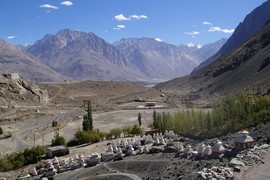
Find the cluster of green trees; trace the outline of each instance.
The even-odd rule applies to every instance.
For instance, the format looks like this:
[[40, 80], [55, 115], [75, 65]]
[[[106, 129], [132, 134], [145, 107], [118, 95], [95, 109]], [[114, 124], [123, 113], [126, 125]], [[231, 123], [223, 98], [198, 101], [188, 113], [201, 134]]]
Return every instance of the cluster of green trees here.
[[75, 136], [75, 138], [78, 142], [78, 144], [87, 143], [93, 143], [98, 142], [104, 138], [107, 134], [103, 132], [98, 131], [100, 130], [87, 131], [83, 131], [80, 129], [78, 129], [74, 136]]
[[142, 134], [142, 130], [138, 124], [133, 125], [135, 126], [130, 126], [123, 128], [114, 128], [112, 129], [108, 132], [102, 132], [97, 129], [97, 130], [88, 131], [84, 131], [80, 129], [78, 129], [74, 136], [74, 139], [73, 139], [67, 143], [67, 146], [73, 146], [78, 145], [84, 143], [95, 143], [101, 141], [106, 138], [107, 139], [109, 139], [118, 138], [122, 136], [127, 137], [133, 135], [137, 135]]
[[255, 96], [252, 89], [247, 90], [245, 89], [233, 96], [229, 96], [223, 103], [217, 105], [210, 110], [195, 109], [187, 110], [180, 111], [173, 115], [169, 113], [156, 113], [154, 110], [153, 117], [153, 126], [163, 132], [165, 129], [172, 130], [180, 134], [204, 137], [206, 138], [218, 136], [226, 134], [230, 132], [234, 132], [236, 131], [270, 121], [270, 98], [267, 96]]
[[128, 126], [123, 128], [117, 128], [111, 129], [109, 133], [107, 135], [107, 139], [117, 138], [121, 137], [122, 134], [125, 137], [127, 137], [135, 135], [141, 135], [142, 133], [143, 132], [141, 127], [139, 126], [141, 125], [136, 124], [132, 126]]
[[3, 172], [20, 168], [26, 165], [36, 163], [43, 157], [45, 157], [46, 153], [46, 147], [42, 146], [35, 146], [30, 149], [28, 149], [28, 148], [23, 151], [18, 153], [16, 152], [14, 152], [2, 158], [0, 158], [0, 171]]

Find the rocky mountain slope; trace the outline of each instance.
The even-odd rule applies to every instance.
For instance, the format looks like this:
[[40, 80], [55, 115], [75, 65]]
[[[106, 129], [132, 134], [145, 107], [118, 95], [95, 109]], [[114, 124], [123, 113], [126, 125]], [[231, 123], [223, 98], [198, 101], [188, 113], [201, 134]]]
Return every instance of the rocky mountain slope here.
[[122, 39], [114, 43], [114, 46], [128, 58], [131, 64], [137, 67], [143, 73], [149, 78], [153, 79], [157, 79], [160, 81], [168, 80], [177, 77], [189, 74], [192, 70], [195, 67], [199, 64], [198, 60], [178, 46], [168, 44], [164, 42], [160, 42], [150, 38], [132, 38], [128, 39]]
[[66, 30], [61, 30], [54, 35], [49, 34], [37, 42], [27, 50], [30, 53], [39, 58], [52, 69], [64, 75], [70, 76], [74, 79], [78, 79], [113, 80], [123, 80], [121, 81], [130, 80], [136, 81], [142, 80], [145, 78], [136, 67], [131, 64], [126, 57], [119, 52], [116, 48], [94, 34], [75, 31], [64, 29]]
[[37, 105], [41, 103], [46, 103], [48, 100], [48, 92], [45, 90], [40, 89], [35, 83], [21, 79], [20, 77], [9, 74], [0, 74], [0, 107], [11, 106], [19, 106], [23, 105], [25, 106], [30, 104], [28, 103], [33, 103]]
[[64, 77], [49, 68], [45, 65], [39, 63], [37, 59], [31, 55], [23, 51], [18, 47], [10, 44], [1, 39], [0, 40], [0, 72], [3, 73], [18, 73], [21, 77], [35, 81], [58, 81], [63, 79]]
[[233, 51], [219, 58], [207, 66], [193, 73], [189, 76], [178, 78], [168, 82], [160, 84], [155, 88], [161, 89], [169, 93], [177, 94], [190, 100], [194, 100], [204, 98], [213, 98], [219, 95], [225, 95], [230, 93], [234, 93], [240, 89], [247, 87], [254, 87], [255, 93], [262, 94], [270, 93], [270, 78], [269, 74], [270, 70], [270, 23], [267, 24], [251, 38]]
[[268, 0], [260, 6], [255, 9], [249, 14], [245, 17], [244, 21], [239, 24], [235, 30], [233, 34], [228, 40], [224, 46], [213, 56], [198, 66], [194, 71], [196, 71], [206, 66], [212, 62], [219, 57], [220, 57], [231, 51], [239, 46], [251, 37], [262, 27], [263, 27], [270, 18], [270, 10], [269, 12], [270, 6], [270, 1]]

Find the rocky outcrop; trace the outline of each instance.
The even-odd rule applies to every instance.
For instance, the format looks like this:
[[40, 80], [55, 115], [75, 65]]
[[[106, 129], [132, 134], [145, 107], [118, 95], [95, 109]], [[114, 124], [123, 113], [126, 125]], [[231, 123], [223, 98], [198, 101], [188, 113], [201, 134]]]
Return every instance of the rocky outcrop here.
[[30, 101], [34, 101], [38, 103], [45, 103], [47, 102], [49, 98], [48, 96], [48, 92], [44, 90], [42, 90], [36, 85], [32, 82], [24, 80], [20, 78], [10, 78], [13, 77], [8, 75], [10, 74], [6, 74], [4, 75], [0, 75], [0, 93], [1, 105], [6, 106], [13, 106], [21, 102], [26, 103]]

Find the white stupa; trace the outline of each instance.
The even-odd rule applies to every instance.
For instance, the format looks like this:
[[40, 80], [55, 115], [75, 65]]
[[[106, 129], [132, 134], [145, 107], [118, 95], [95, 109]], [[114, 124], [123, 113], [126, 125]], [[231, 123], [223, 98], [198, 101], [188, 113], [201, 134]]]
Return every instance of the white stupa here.
[[205, 149], [205, 144], [203, 143], [201, 143], [197, 149], [199, 157], [201, 154], [202, 156]]

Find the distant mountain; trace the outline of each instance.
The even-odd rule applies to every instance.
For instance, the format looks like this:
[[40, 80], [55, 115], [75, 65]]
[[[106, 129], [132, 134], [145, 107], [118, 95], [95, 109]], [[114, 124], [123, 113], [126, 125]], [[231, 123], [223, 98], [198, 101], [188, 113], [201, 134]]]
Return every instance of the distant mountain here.
[[187, 52], [190, 53], [197, 58], [200, 62], [200, 63], [206, 60], [212, 56], [219, 51], [221, 47], [225, 44], [227, 40], [226, 38], [223, 38], [215, 42], [207, 44], [201, 47], [199, 47], [201, 46], [196, 44], [188, 45], [178, 45]]
[[0, 72], [3, 73], [17, 73], [23, 78], [35, 81], [59, 81], [64, 79], [64, 77], [49, 68], [45, 65], [39, 63], [37, 59], [31, 55], [23, 51], [18, 47], [10, 44], [6, 42], [2, 39], [0, 39]]
[[266, 24], [266, 22], [270, 20], [270, 0], [268, 0], [260, 6], [255, 9], [249, 14], [245, 17], [244, 21], [238, 25], [231, 37], [230, 37], [225, 45], [213, 56], [198, 66], [194, 71], [196, 71], [206, 66], [212, 62], [219, 57], [220, 57], [231, 51], [240, 45], [247, 40], [252, 36], [262, 27]]
[[196, 67], [199, 63], [198, 59], [194, 58], [193, 56], [182, 49], [181, 47], [165, 43], [166, 42], [161, 42], [151, 38], [130, 38], [128, 39], [122, 39], [114, 43], [114, 46], [127, 57], [132, 65], [137, 67], [141, 72], [151, 79], [155, 79], [161, 81], [168, 80], [177, 77], [186, 75], [190, 73], [194, 67]]
[[199, 48], [195, 51], [192, 54], [197, 57], [200, 61], [201, 62], [202, 62], [206, 60], [212, 56], [219, 51], [222, 46], [227, 42], [227, 39], [225, 38], [223, 38], [213, 43], [210, 43], [205, 45], [201, 48]]
[[116, 48], [99, 37], [92, 33], [87, 33], [65, 29], [59, 31], [54, 35], [48, 34], [42, 39], [36, 42], [34, 45], [27, 49], [28, 52], [37, 57], [44, 63], [54, 70], [64, 75], [73, 77], [75, 79], [84, 79], [107, 80], [119, 80], [123, 81], [128, 80], [138, 81], [146, 79], [129, 61], [126, 57], [119, 52]]
[[229, 53], [224, 55], [205, 67], [185, 77], [175, 79], [165, 83], [160, 84], [155, 88], [161, 89], [168, 92], [177, 94], [188, 99], [187, 96], [194, 100], [202, 98], [210, 99], [216, 97], [219, 95], [225, 95], [236, 92], [243, 88], [250, 87], [254, 87], [255, 93], [262, 94], [270, 94], [270, 20], [269, 23], [260, 30], [251, 38], [240, 46]]

